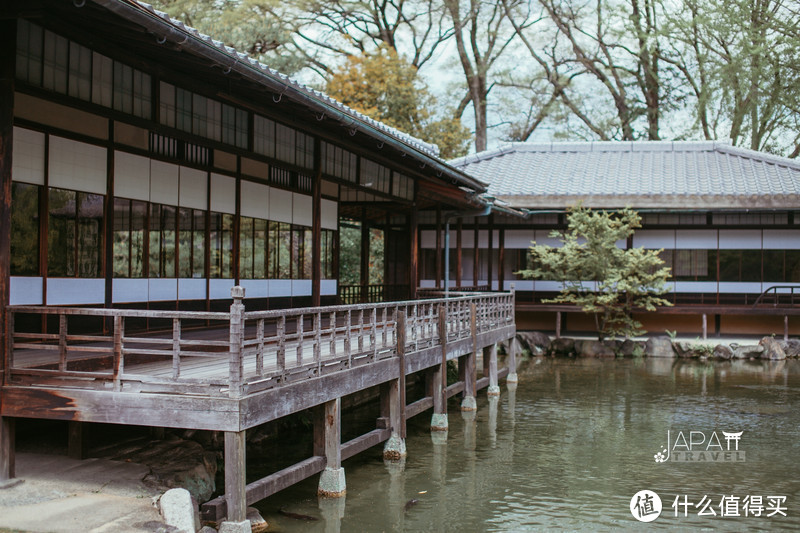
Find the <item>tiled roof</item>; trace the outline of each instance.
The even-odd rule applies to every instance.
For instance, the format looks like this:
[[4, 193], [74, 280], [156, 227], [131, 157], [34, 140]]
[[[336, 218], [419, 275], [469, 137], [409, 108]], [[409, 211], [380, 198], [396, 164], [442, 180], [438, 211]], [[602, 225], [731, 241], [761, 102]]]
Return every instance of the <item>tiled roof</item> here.
[[480, 180], [489, 183], [488, 194], [501, 199], [518, 208], [566, 207], [582, 199], [586, 206], [608, 208], [630, 206], [636, 207], [682, 209], [733, 208], [797, 208], [800, 204], [800, 162], [717, 142], [661, 141], [631, 142], [513, 143], [500, 148], [453, 160], [451, 164]]

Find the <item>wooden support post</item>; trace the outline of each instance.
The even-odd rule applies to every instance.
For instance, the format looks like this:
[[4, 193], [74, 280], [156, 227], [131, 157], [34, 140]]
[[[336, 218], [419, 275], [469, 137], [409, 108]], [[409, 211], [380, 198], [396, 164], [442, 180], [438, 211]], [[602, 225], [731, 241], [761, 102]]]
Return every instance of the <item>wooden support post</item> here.
[[419, 243], [418, 220], [418, 214], [416, 202], [415, 202], [409, 216], [409, 263], [408, 277], [409, 289], [409, 299], [414, 300], [417, 298], [418, 277], [418, 263]]
[[69, 421], [68, 426], [68, 457], [79, 460], [83, 459], [83, 423], [78, 421]]
[[462, 262], [463, 258], [462, 247], [462, 242], [463, 222], [460, 217], [457, 222], [456, 245], [456, 270], [455, 274], [456, 282], [456, 288], [460, 289], [462, 285]]
[[447, 404], [447, 313], [445, 304], [438, 305], [438, 331], [441, 348], [441, 358], [439, 366], [434, 375], [433, 390], [434, 410], [431, 422], [431, 430], [436, 431], [448, 431]]
[[0, 488], [7, 487], [14, 483], [15, 473], [15, 420], [10, 417], [0, 417]]
[[435, 262], [435, 287], [442, 288], [442, 262], [442, 219], [441, 206], [437, 203], [436, 212], [436, 237], [435, 241], [436, 245]]
[[[497, 343], [484, 348], [484, 368], [488, 367], [489, 385], [487, 393], [490, 396], [498, 396], [500, 392], [498, 384], [497, 361]], [[488, 363], [486, 360], [488, 355]]]
[[322, 179], [321, 156], [321, 149], [319, 137], [315, 137], [314, 156], [314, 174], [312, 180], [312, 301], [311, 306], [316, 307], [321, 306], [321, 252], [322, 248], [321, 227], [321, 183]]
[[245, 459], [246, 431], [225, 432], [225, 448], [224, 452], [225, 470], [225, 496], [227, 507], [227, 521], [235, 523], [246, 521], [246, 464]]
[[489, 214], [488, 219], [488, 238], [487, 261], [487, 275], [488, 291], [493, 291], [493, 261], [492, 252], [494, 249], [494, 226], [493, 221], [494, 217], [493, 214]]
[[314, 447], [321, 447], [326, 459], [326, 466], [321, 475], [318, 487], [318, 496], [333, 498], [344, 496], [346, 492], [345, 474], [341, 464], [341, 399], [337, 398], [324, 404], [324, 414], [321, 424], [318, 424], [317, 435], [322, 435], [322, 442], [316, 442]]
[[707, 340], [707, 314], [703, 313], [705, 314], [702, 314], [702, 330], [703, 340]]
[[562, 314], [559, 310], [556, 314], [556, 320], [555, 335], [556, 339], [561, 337], [561, 332]]
[[361, 287], [360, 292], [360, 303], [366, 303], [369, 299], [368, 295], [369, 287], [369, 267], [370, 231], [367, 222], [366, 208], [362, 209], [361, 231], [360, 250], [360, 283]]
[[498, 270], [498, 291], [504, 291], [505, 279], [505, 230], [501, 228], [497, 231], [499, 231], [499, 241], [498, 264], [497, 268]]
[[470, 306], [470, 330], [472, 342], [472, 351], [462, 358], [464, 365], [464, 370], [463, 374], [464, 388], [461, 406], [461, 411], [473, 411], [477, 409], [476, 398], [476, 390], [477, 386], [476, 371], [477, 337], [477, 307], [475, 303], [471, 301]]
[[517, 368], [517, 363], [516, 358], [518, 342], [517, 342], [516, 336], [508, 340], [508, 355], [507, 360], [508, 374], [506, 378], [506, 384], [514, 384], [518, 383]]
[[784, 341], [788, 343], [789, 337], [789, 332], [788, 315], [784, 315]]
[[243, 391], [243, 351], [244, 329], [244, 306], [242, 302], [245, 295], [245, 289], [240, 286], [235, 286], [231, 288], [231, 294], [233, 302], [230, 308], [230, 330], [229, 343], [230, 349], [229, 372], [229, 396], [232, 398], [241, 398]]
[[473, 287], [477, 288], [480, 285], [479, 280], [480, 273], [479, 262], [480, 257], [479, 252], [479, 232], [478, 217], [474, 217], [473, 236]]

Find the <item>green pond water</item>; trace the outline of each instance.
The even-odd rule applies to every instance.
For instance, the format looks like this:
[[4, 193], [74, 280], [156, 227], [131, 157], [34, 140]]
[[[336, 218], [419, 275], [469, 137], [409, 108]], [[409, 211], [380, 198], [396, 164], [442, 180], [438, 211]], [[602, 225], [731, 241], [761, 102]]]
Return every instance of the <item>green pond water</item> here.
[[[708, 362], [649, 359], [531, 359], [521, 369], [515, 391], [502, 386], [500, 400], [487, 400], [485, 390], [479, 393], [478, 412], [469, 417], [459, 411], [456, 398], [449, 405], [450, 431], [445, 436], [430, 433], [428, 411], [409, 421], [407, 445], [408, 457], [404, 463], [383, 463], [380, 445], [346, 462], [347, 497], [337, 500], [316, 500], [317, 475], [257, 504], [274, 531], [450, 531], [641, 530], [645, 529], [751, 531], [800, 530], [800, 409], [797, 402], [800, 385], [800, 361], [760, 362]], [[642, 489], [654, 491], [662, 500], [661, 516], [647, 525], [636, 520], [630, 511], [631, 498]], [[738, 446], [739, 454], [715, 455], [739, 460], [711, 462], [712, 453]], [[671, 460], [656, 462], [655, 455], [669, 447]], [[280, 510], [316, 518], [312, 521], [283, 516]], [[673, 461], [684, 456], [690, 445], [694, 461]], [[725, 438], [723, 432], [742, 433], [738, 440]], [[758, 517], [758, 496], [764, 509]], [[698, 516], [702, 510], [715, 516]], [[682, 506], [672, 507], [677, 497]]]

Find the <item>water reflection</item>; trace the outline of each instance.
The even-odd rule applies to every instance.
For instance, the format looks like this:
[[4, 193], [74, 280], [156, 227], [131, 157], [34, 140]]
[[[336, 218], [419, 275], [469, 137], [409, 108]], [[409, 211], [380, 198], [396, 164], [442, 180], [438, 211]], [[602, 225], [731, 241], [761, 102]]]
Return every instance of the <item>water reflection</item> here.
[[[519, 367], [519, 385], [498, 399], [488, 400], [484, 392], [478, 395], [478, 411], [455, 416], [459, 401], [452, 402], [449, 434], [430, 431], [425, 414], [409, 422], [408, 457], [404, 465], [384, 464], [378, 447], [346, 462], [348, 493], [343, 519], [332, 521], [326, 511], [320, 522], [276, 522], [280, 531], [327, 531], [330, 524], [344, 531], [448, 531], [641, 530], [629, 511], [630, 496], [645, 488], [659, 493], [665, 506], [661, 517], [648, 527], [750, 531], [797, 530], [800, 526], [800, 468], [794, 459], [800, 437], [800, 413], [795, 404], [800, 386], [800, 361], [753, 361], [709, 362], [662, 359], [595, 360], [585, 359], [535, 359]], [[653, 456], [666, 443], [667, 431], [743, 431], [739, 448], [747, 451], [745, 463], [656, 463]], [[785, 495], [788, 509], [786, 517], [719, 517], [722, 496]], [[277, 508], [309, 509], [317, 480], [312, 478], [259, 504], [268, 516]], [[704, 495], [715, 500], [717, 517], [698, 517], [696, 511], [676, 517], [671, 505], [676, 497], [684, 495], [697, 503]]]

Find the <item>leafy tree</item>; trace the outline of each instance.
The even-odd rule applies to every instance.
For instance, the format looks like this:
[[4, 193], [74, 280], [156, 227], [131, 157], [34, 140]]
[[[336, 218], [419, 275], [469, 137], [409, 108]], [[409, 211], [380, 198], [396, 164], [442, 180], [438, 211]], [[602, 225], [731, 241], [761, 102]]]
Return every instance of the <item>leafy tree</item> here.
[[560, 239], [563, 245], [558, 248], [533, 243], [531, 252], [534, 268], [520, 272], [525, 277], [562, 281], [562, 289], [558, 296], [545, 302], [575, 304], [588, 313], [594, 313], [600, 339], [607, 337], [624, 336], [628, 337], [643, 334], [642, 324], [632, 318], [632, 313], [637, 307], [653, 311], [659, 306], [672, 305], [662, 296], [668, 290], [664, 285], [670, 272], [658, 255], [659, 251], [638, 248], [622, 249], [617, 246], [617, 242], [627, 240], [641, 224], [638, 213], [629, 208], [613, 213], [605, 211], [594, 211], [579, 204], [568, 210], [568, 228], [563, 234], [556, 231], [550, 236]]
[[402, 131], [439, 145], [442, 158], [446, 159], [465, 155], [470, 135], [457, 118], [436, 119], [431, 110], [436, 108], [436, 100], [417, 76], [417, 70], [390, 48], [382, 47], [375, 54], [350, 56], [343, 66], [331, 75], [327, 83], [326, 93], [356, 110]]

